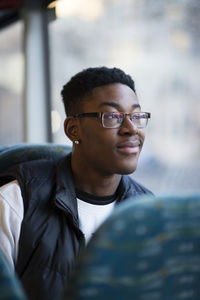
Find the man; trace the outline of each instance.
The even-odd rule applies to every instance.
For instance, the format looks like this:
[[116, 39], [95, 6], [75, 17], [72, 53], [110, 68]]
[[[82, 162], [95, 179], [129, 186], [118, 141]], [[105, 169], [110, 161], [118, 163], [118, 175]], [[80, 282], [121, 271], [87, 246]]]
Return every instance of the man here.
[[10, 262], [16, 270], [23, 284], [29, 299], [57, 299], [70, 272], [81, 247], [85, 245], [99, 226], [109, 215], [113, 209], [115, 204], [123, 202], [128, 198], [152, 193], [126, 175], [135, 171], [145, 136], [144, 130], [150, 117], [150, 113], [142, 112], [136, 93], [134, 83], [131, 77], [118, 68], [99, 67], [86, 69], [76, 75], [63, 87], [62, 96], [67, 117], [64, 123], [64, 131], [73, 143], [72, 153], [58, 162], [40, 160], [23, 164], [8, 173], [8, 178], [13, 180], [1, 188], [0, 193], [1, 226], [0, 233], [1, 247]]

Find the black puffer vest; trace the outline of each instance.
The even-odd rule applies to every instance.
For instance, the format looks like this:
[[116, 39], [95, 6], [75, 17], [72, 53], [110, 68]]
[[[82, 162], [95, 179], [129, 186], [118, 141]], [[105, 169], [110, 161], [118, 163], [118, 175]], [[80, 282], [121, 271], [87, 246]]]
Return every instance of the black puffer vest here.
[[[41, 160], [25, 163], [9, 171], [6, 175], [6, 181], [14, 179], [18, 179], [22, 193], [24, 204], [24, 218], [22, 224], [19, 245], [19, 251], [16, 269], [27, 295], [30, 300], [42, 300], [46, 299], [51, 300], [59, 299], [61, 293], [82, 245], [84, 246], [84, 237], [79, 228], [77, 204], [71, 169], [71, 154], [57, 162], [46, 160]], [[128, 176], [123, 176], [119, 188], [119, 202], [123, 201], [127, 198], [137, 196], [143, 194], [152, 194], [147, 189], [137, 183]]]

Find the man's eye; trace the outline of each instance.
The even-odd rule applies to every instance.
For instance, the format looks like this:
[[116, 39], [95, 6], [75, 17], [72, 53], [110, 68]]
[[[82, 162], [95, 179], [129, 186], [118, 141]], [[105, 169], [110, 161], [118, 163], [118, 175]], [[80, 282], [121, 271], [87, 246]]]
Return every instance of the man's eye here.
[[136, 114], [132, 116], [132, 119], [136, 119], [136, 120], [145, 118], [146, 117], [142, 114]]
[[114, 114], [110, 114], [105, 117], [108, 119], [117, 119], [118, 117], [118, 116]]
[[112, 116], [114, 117], [114, 118], [118, 120], [121, 119], [121, 115], [117, 114], [116, 114]]
[[106, 118], [108, 119], [112, 119], [116, 117], [113, 115], [107, 115]]

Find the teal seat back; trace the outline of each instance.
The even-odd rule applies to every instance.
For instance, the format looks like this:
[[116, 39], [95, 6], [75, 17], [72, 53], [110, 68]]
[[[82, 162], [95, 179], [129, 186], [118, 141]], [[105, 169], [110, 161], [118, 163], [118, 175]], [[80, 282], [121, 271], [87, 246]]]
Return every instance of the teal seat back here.
[[72, 299], [91, 299], [100, 300], [104, 299], [157, 300], [200, 300], [200, 195], [195, 196], [152, 198], [145, 198], [135, 201], [131, 199], [117, 208], [110, 218], [105, 222], [92, 239], [80, 260], [65, 292], [63, 300]]
[[0, 251], [0, 300], [26, 300], [26, 298], [21, 285], [17, 277], [10, 269], [1, 250]]
[[13, 166], [17, 164], [32, 160], [41, 159], [57, 159], [62, 157], [66, 155], [70, 152], [71, 152], [71, 146], [61, 145], [52, 144], [48, 143], [50, 144], [21, 144], [9, 147], [4, 147], [6, 148], [1, 147], [0, 150], [0, 173], [1, 173], [7, 170], [8, 168]]

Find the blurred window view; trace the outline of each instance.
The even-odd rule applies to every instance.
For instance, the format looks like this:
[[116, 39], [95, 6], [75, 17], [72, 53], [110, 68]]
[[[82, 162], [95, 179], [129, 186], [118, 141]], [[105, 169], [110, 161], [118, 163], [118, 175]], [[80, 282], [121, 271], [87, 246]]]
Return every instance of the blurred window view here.
[[54, 141], [66, 143], [66, 138], [63, 133], [62, 121], [65, 116], [60, 98], [60, 91], [63, 85], [77, 72], [89, 66], [99, 66], [103, 65], [120, 67], [134, 78], [138, 95], [144, 111], [152, 112], [152, 117], [146, 129], [146, 140], [137, 170], [132, 176], [157, 193], [182, 193], [200, 191], [199, 173], [200, 169], [200, 103], [199, 98], [200, 92], [199, 77], [200, 55], [200, 2], [196, 0], [170, 0], [166, 1], [160, 0], [78, 0], [74, 1], [60, 1], [57, 6], [57, 20], [50, 24], [52, 94]]
[[22, 46], [23, 25], [22, 22], [18, 22], [5, 28], [0, 30], [0, 147], [22, 142], [23, 138], [23, 99], [22, 95], [23, 91], [23, 74], [24, 70]]
[[[60, 94], [63, 85], [76, 73], [85, 68], [105, 65], [111, 67], [115, 66], [121, 68], [132, 76], [135, 81], [137, 93], [143, 110], [151, 112], [152, 116], [146, 129], [146, 139], [139, 163], [138, 169], [132, 176], [150, 189], [156, 194], [187, 193], [200, 191], [200, 181], [199, 177], [200, 165], [200, 103], [199, 98], [200, 92], [199, 77], [200, 55], [200, 2], [196, 0], [78, 0], [70, 1], [62, 0], [56, 2], [56, 19], [49, 23], [49, 31], [52, 108], [51, 116], [52, 122], [53, 142], [57, 143], [72, 144], [63, 133], [63, 121], [65, 116]], [[23, 62], [21, 51], [22, 33], [22, 24], [18, 23], [0, 32], [0, 64], [1, 68], [0, 77], [0, 118], [1, 125], [0, 129], [1, 145], [23, 141], [23, 133], [22, 118], [23, 114], [22, 103]]]

